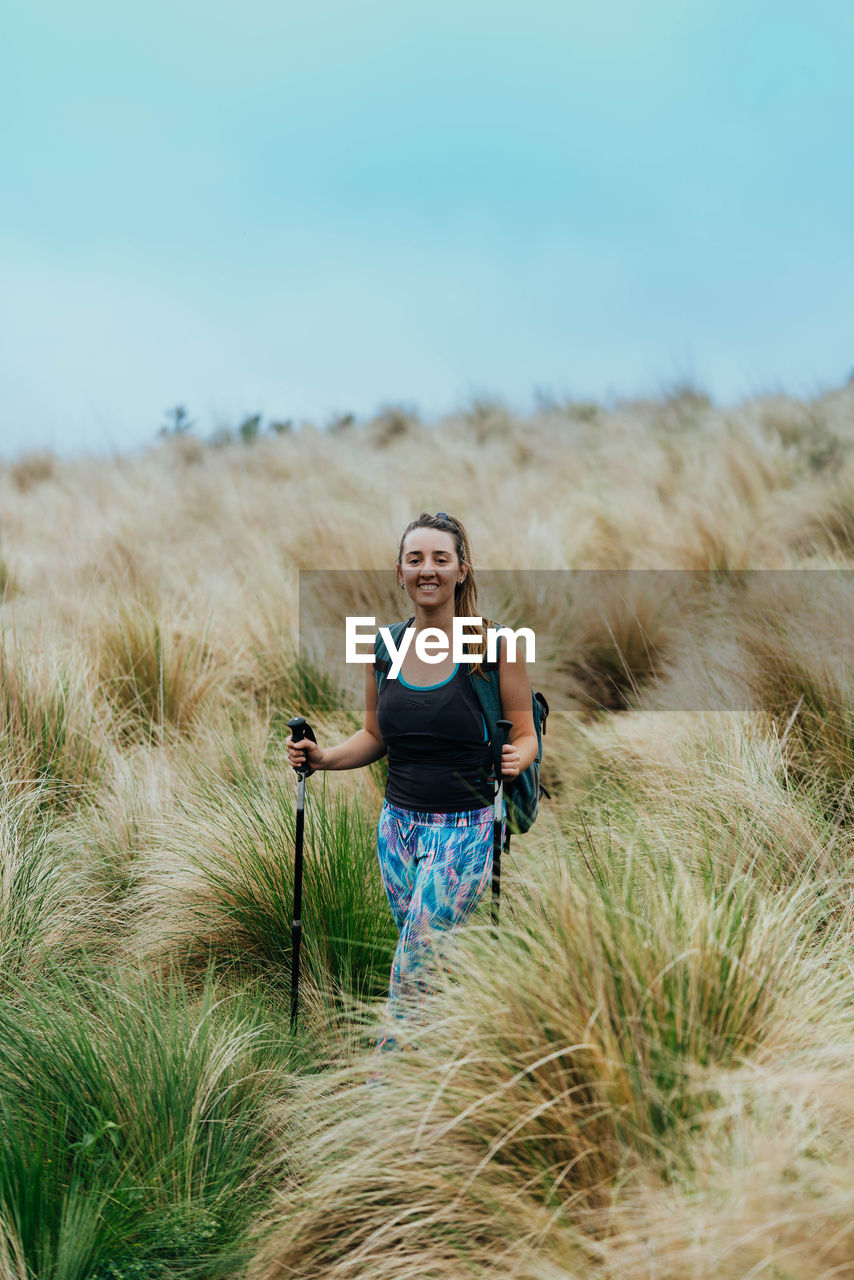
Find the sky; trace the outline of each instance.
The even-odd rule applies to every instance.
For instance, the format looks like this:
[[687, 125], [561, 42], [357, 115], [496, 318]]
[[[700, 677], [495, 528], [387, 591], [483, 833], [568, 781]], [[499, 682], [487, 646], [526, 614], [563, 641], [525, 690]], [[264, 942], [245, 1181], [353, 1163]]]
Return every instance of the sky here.
[[347, 411], [364, 419], [391, 402], [413, 406], [428, 420], [487, 395], [526, 413], [540, 396], [605, 399], [659, 392], [688, 379], [724, 403], [775, 390], [805, 397], [845, 382], [854, 367], [854, 75], [854, 7], [846, 0], [587, 0], [360, 0], [169, 0], [6, 0], [0, 16], [0, 457], [44, 447], [66, 454], [133, 450], [151, 444], [171, 407], [184, 405], [202, 436], [251, 414], [323, 423]]

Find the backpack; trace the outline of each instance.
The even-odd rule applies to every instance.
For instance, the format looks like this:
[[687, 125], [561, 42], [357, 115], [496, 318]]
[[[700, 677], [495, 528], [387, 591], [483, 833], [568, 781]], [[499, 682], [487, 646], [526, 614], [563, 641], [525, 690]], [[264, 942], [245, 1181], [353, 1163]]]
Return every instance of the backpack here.
[[[516, 778], [505, 782], [504, 788], [508, 833], [521, 834], [529, 830], [537, 818], [540, 795], [549, 794], [539, 781], [539, 769], [543, 753], [543, 744], [549, 707], [544, 694], [532, 691], [532, 711], [538, 745], [537, 758]], [[491, 743], [495, 735], [497, 721], [502, 718], [499, 679], [499, 666], [497, 658], [495, 662], [483, 661], [482, 666], [487, 679], [474, 678], [469, 670], [469, 677], [485, 719]], [[390, 658], [384, 641], [378, 630], [374, 644], [375, 675], [378, 695], [390, 666]], [[411, 618], [406, 621], [393, 624], [389, 629], [395, 646], [399, 646], [402, 635], [415, 619]]]

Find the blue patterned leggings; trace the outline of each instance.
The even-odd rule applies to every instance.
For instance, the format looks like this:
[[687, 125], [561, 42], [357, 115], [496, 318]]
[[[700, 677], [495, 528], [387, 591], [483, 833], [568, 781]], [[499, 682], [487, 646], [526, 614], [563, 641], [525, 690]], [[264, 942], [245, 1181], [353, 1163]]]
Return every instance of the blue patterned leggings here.
[[453, 813], [429, 813], [402, 809], [385, 801], [378, 826], [378, 854], [383, 882], [400, 935], [393, 960], [383, 1031], [376, 1046], [381, 1050], [395, 1048], [399, 1044], [391, 1029], [400, 1034], [405, 1016], [423, 1024], [427, 998], [435, 986], [446, 940], [452, 928], [468, 918], [491, 885], [493, 854], [493, 807]]

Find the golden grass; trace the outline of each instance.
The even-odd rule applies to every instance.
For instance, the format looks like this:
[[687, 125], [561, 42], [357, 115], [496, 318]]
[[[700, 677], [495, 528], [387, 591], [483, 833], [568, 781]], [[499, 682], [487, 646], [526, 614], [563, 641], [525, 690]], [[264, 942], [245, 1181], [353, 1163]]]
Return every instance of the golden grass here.
[[[660, 400], [613, 406], [547, 405], [524, 422], [486, 401], [427, 427], [399, 409], [328, 434], [309, 428], [215, 449], [194, 438], [164, 442], [140, 457], [82, 461], [24, 458], [0, 470], [0, 952], [21, 977], [81, 954], [110, 966], [133, 958], [162, 976], [182, 966], [191, 985], [211, 958], [225, 983], [266, 982], [272, 1024], [284, 1035], [293, 790], [281, 748], [289, 715], [308, 714], [322, 743], [342, 740], [359, 721], [363, 673], [332, 671], [328, 651], [340, 612], [395, 616], [393, 564], [402, 527], [423, 508], [458, 513], [471, 533], [486, 606], [545, 637], [533, 680], [552, 701], [543, 777], [554, 798], [506, 861], [499, 944], [474, 925], [460, 937], [453, 972], [413, 1050], [378, 1064], [366, 1051], [380, 1006], [364, 996], [354, 954], [333, 944], [335, 892], [324, 899], [326, 934], [306, 943], [305, 1061], [327, 1068], [283, 1081], [276, 1122], [286, 1174], [262, 1222], [247, 1279], [487, 1280], [739, 1280], [750, 1275], [812, 1280], [853, 1274], [851, 1128], [846, 1072], [854, 1042], [850, 1003], [852, 761], [851, 616], [844, 576], [854, 565], [851, 507], [854, 388], [802, 403], [770, 397], [721, 411], [685, 387]], [[381, 766], [357, 776], [330, 775], [328, 797], [368, 824], [382, 795]], [[298, 570], [338, 571], [334, 590], [299, 603]], [[376, 882], [360, 870], [347, 887], [352, 918], [372, 904]], [[317, 847], [369, 846], [342, 821]]]
[[96, 785], [102, 764], [102, 735], [85, 670], [78, 659], [40, 653], [31, 645], [16, 644], [7, 634], [0, 634], [0, 750], [5, 785], [35, 792], [63, 809], [83, 799]]
[[[530, 903], [496, 939], [472, 928], [460, 943], [451, 981], [434, 1003], [432, 1025], [418, 1036], [418, 1051], [392, 1055], [380, 1067], [380, 1084], [363, 1083], [371, 1061], [301, 1084], [282, 1119], [286, 1130], [295, 1132], [292, 1181], [283, 1192], [279, 1226], [260, 1250], [252, 1280], [304, 1277], [409, 1276], [523, 1276], [583, 1273], [606, 1248], [615, 1215], [650, 1183], [663, 1188], [691, 1179], [694, 1135], [704, 1133], [707, 1112], [723, 1107], [722, 1081], [782, 1043], [804, 1046], [828, 1012], [815, 1006], [824, 976], [810, 959], [813, 895], [804, 886], [772, 905], [736, 876], [718, 889], [689, 872], [671, 851], [670, 861], [635, 858], [611, 883], [604, 865], [590, 873], [560, 856], [529, 891]], [[601, 843], [590, 856], [607, 856]]]
[[120, 737], [153, 739], [169, 730], [180, 732], [187, 729], [198, 719], [218, 686], [222, 689], [222, 676], [207, 640], [207, 626], [203, 623], [201, 628], [170, 620], [166, 623], [156, 610], [140, 602], [119, 603], [115, 618], [101, 627], [98, 639], [97, 671], [99, 684], [114, 713], [115, 730]]
[[691, 1180], [667, 1186], [650, 1182], [628, 1195], [615, 1213], [612, 1233], [597, 1251], [601, 1273], [609, 1277], [630, 1274], [654, 1280], [676, 1280], [687, 1275], [736, 1280], [751, 1274], [773, 1274], [789, 1280], [827, 1280], [854, 1275], [854, 1221], [850, 1173], [852, 1114], [847, 1079], [851, 1040], [836, 1045], [832, 1056], [815, 1047], [788, 1055], [780, 1062], [738, 1072], [719, 1081], [720, 1106], [706, 1118], [705, 1130], [694, 1143], [694, 1170]]

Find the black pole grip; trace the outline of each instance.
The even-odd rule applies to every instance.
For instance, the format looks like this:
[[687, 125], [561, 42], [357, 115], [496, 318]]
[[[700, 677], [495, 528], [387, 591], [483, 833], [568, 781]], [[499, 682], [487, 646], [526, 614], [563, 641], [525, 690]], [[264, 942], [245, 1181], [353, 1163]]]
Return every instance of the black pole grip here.
[[501, 759], [503, 747], [509, 740], [509, 734], [513, 727], [513, 723], [509, 720], [501, 719], [496, 722], [496, 733], [493, 742], [493, 762], [495, 773], [496, 784], [501, 780]]
[[[294, 742], [306, 739], [316, 743], [315, 734], [304, 717], [294, 717], [286, 723], [291, 732], [291, 736]], [[295, 772], [309, 775], [312, 771], [306, 760], [305, 766], [301, 768], [295, 766]]]

